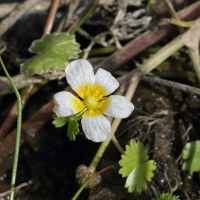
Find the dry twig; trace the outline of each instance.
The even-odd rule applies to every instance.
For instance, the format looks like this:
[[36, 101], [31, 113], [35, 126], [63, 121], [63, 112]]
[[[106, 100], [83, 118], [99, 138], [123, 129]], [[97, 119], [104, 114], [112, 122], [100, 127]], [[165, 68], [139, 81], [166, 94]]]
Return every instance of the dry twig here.
[[166, 80], [159, 78], [155, 77], [145, 76], [142, 80], [149, 82], [151, 82], [158, 83], [158, 84], [167, 86], [173, 88], [186, 92], [190, 92], [192, 93], [200, 96], [200, 89], [195, 87], [190, 86], [183, 84], [172, 81]]
[[23, 183], [18, 186], [14, 188], [13, 189], [0, 194], [0, 197], [3, 197], [13, 192], [14, 191], [15, 191], [27, 186], [29, 184], [27, 183]]
[[44, 29], [43, 36], [47, 35], [45, 34], [50, 34], [50, 33], [52, 29], [53, 23], [55, 19], [55, 17], [59, 4], [60, 0], [54, 0], [52, 4], [51, 9], [49, 13], [47, 21]]

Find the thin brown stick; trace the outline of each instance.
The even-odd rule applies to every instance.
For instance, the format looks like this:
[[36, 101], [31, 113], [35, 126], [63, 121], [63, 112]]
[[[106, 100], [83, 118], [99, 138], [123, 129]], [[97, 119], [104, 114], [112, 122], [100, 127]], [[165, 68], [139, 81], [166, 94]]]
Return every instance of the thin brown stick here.
[[87, 48], [83, 50], [84, 52], [83, 59], [87, 59], [90, 51], [91, 51], [91, 50], [95, 43], [94, 41], [91, 41]]
[[145, 76], [142, 80], [149, 82], [151, 82], [158, 83], [158, 84], [167, 86], [173, 88], [186, 92], [190, 92], [192, 93], [200, 96], [200, 89], [195, 87], [190, 86], [183, 84], [172, 81], [166, 80], [160, 78], [154, 77]]
[[27, 186], [29, 184], [27, 183], [23, 183], [18, 186], [14, 188], [13, 189], [0, 194], [0, 198], [1, 197], [5, 196], [13, 192], [14, 191], [15, 191]]
[[[163, 85], [180, 90], [186, 92], [190, 92], [192, 93], [200, 96], [200, 89], [195, 87], [190, 86], [183, 84], [172, 81], [167, 80], [156, 77], [144, 76], [142, 80], [144, 81], [157, 83], [161, 85]], [[136, 69], [134, 70], [133, 70], [127, 74], [122, 76], [117, 79], [120, 83], [120, 84], [127, 83], [131, 80], [132, 74], [136, 73], [135, 72], [135, 70], [139, 70], [140, 69]], [[124, 87], [126, 90], [128, 86], [128, 84], [125, 84]]]
[[52, 4], [51, 9], [49, 13], [47, 21], [44, 29], [43, 36], [47, 35], [45, 34], [50, 34], [50, 33], [52, 29], [53, 23], [55, 19], [55, 17], [59, 4], [60, 0], [54, 0]]
[[[12, 79], [14, 83], [15, 84], [17, 89], [21, 89], [28, 86], [32, 84], [38, 83], [42, 81], [42, 79], [40, 78], [34, 77], [36, 76], [31, 77], [26, 74], [19, 74], [15, 76], [12, 76]], [[13, 90], [9, 83], [8, 79], [6, 77], [2, 76], [0, 76], [0, 96], [6, 95], [7, 94], [13, 92]]]

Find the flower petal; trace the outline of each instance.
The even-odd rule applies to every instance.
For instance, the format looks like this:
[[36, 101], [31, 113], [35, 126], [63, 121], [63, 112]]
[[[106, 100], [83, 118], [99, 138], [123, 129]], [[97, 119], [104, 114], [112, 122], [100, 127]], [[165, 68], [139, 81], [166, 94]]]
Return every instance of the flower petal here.
[[66, 76], [67, 81], [74, 91], [76, 91], [79, 96], [84, 99], [85, 95], [91, 91], [94, 85], [95, 81], [94, 73], [93, 70], [92, 66], [88, 61], [83, 59], [79, 59], [70, 63], [66, 68], [65, 70]]
[[72, 94], [68, 92], [64, 91], [63, 92], [59, 92], [54, 95], [54, 101], [55, 105], [53, 110], [58, 117], [66, 117], [77, 113], [83, 110], [85, 107], [82, 102], [81, 100], [80, 100]]
[[84, 114], [81, 121], [82, 127], [83, 129], [85, 134], [88, 139], [93, 141], [94, 142], [101, 142], [107, 140], [109, 138], [111, 131], [111, 127], [110, 123], [106, 118], [106, 117], [102, 115], [94, 117], [85, 117]]
[[112, 95], [106, 99], [105, 102], [106, 106], [102, 107], [106, 109], [102, 110], [100, 109], [105, 115], [111, 116], [115, 118], [126, 118], [131, 114], [134, 109], [134, 105], [126, 98], [124, 96], [116, 95]]
[[119, 86], [119, 82], [111, 75], [111, 73], [105, 70], [100, 68], [95, 75], [95, 83], [96, 83], [102, 86], [106, 89], [107, 93], [105, 96], [109, 95], [110, 94], [116, 90]]

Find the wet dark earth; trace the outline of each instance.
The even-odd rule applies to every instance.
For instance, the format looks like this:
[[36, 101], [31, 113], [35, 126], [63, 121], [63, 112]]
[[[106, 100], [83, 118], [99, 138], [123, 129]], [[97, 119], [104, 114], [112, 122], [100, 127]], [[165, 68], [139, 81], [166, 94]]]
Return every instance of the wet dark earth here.
[[[85, 189], [79, 199], [92, 199], [96, 200], [105, 199], [149, 199], [153, 196], [155, 192], [171, 192], [171, 190], [175, 190], [174, 194], [180, 195], [181, 199], [186, 199], [185, 193], [191, 196], [198, 196], [199, 181], [198, 172], [191, 176], [186, 172], [181, 171], [181, 161], [179, 158], [186, 142], [192, 140], [198, 139], [198, 122], [199, 98], [191, 94], [185, 94], [179, 91], [170, 89], [163, 86], [158, 86], [141, 82], [133, 99], [133, 102], [136, 108], [130, 119], [124, 120], [117, 132], [116, 135], [123, 148], [128, 143], [130, 139], [140, 139], [145, 145], [149, 152], [150, 159], [154, 159], [157, 166], [153, 180], [148, 185], [148, 189], [144, 191], [140, 195], [135, 192], [130, 195], [124, 187], [125, 181], [118, 173], [120, 168], [118, 162], [121, 158], [120, 154], [112, 143], [108, 147], [96, 171], [98, 171], [108, 166], [113, 165], [113, 167], [102, 174], [102, 179], [101, 183], [92, 189]], [[89, 165], [98, 148], [99, 144], [94, 143], [85, 139], [84, 135], [78, 135], [75, 142], [71, 141], [66, 137], [67, 127], [56, 129], [49, 121], [46, 125], [30, 138], [21, 146], [17, 178], [17, 185], [27, 181], [30, 185], [15, 194], [22, 199], [71, 199], [79, 187], [76, 183], [75, 178], [75, 169], [81, 164]], [[11, 174], [12, 154], [1, 163], [1, 168], [0, 187], [2, 192], [9, 189]], [[38, 99], [42, 97], [42, 92], [38, 92], [32, 99]], [[186, 136], [184, 135], [190, 123], [193, 127]], [[36, 102], [31, 102], [27, 107], [32, 106]], [[186, 105], [183, 110], [183, 97]], [[143, 119], [137, 117], [143, 115]]]

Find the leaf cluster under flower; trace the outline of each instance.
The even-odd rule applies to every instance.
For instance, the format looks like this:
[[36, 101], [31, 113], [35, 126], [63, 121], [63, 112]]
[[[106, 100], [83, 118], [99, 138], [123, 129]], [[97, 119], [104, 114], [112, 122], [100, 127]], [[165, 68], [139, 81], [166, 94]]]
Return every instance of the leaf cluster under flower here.
[[55, 114], [52, 115], [52, 116], [54, 120], [53, 120], [52, 124], [54, 124], [56, 128], [59, 128], [63, 126], [67, 123], [68, 123], [67, 137], [69, 137], [69, 140], [72, 141], [72, 140], [75, 141], [76, 137], [76, 136], [79, 132], [79, 125], [78, 121], [83, 117], [81, 115], [77, 116], [76, 115], [72, 115], [67, 117], [59, 117]]

